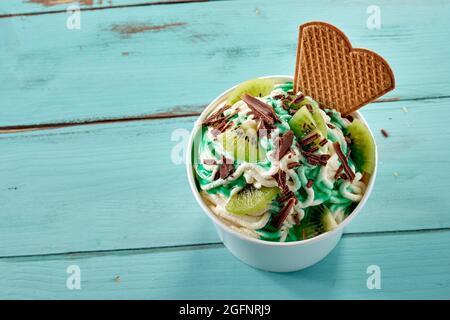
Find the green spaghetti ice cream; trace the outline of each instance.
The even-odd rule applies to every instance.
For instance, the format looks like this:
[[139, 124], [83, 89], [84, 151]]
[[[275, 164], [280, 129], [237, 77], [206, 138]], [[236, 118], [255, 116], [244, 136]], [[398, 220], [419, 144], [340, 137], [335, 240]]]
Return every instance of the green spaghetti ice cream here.
[[216, 107], [203, 122], [194, 142], [192, 159], [199, 193], [212, 212], [229, 227], [245, 235], [262, 240], [281, 242], [299, 241], [311, 238], [333, 229], [351, 213], [363, 196], [368, 179], [375, 169], [375, 146], [370, 132], [363, 122], [349, 115], [345, 117], [335, 110], [322, 109], [316, 101], [300, 92], [293, 92], [293, 82], [277, 83], [269, 79], [257, 79], [245, 82], [236, 87], [223, 102]]

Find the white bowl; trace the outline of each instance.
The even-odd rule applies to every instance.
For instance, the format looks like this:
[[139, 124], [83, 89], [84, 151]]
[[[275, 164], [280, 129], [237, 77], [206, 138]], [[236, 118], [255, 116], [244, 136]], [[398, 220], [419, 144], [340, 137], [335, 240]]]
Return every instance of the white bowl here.
[[[249, 265], [262, 270], [277, 272], [288, 272], [300, 270], [310, 266], [320, 261], [332, 251], [339, 241], [342, 235], [344, 228], [348, 224], [357, 216], [364, 206], [372, 191], [376, 175], [378, 160], [377, 149], [375, 145], [375, 169], [369, 180], [366, 190], [362, 198], [352, 213], [333, 230], [319, 235], [313, 238], [305, 240], [293, 242], [271, 242], [252, 238], [233, 230], [217, 217], [206, 204], [198, 192], [195, 181], [195, 175], [192, 164], [192, 147], [196, 134], [201, 127], [204, 119], [220, 104], [221, 104], [236, 86], [225, 91], [210, 103], [202, 113], [194, 125], [188, 144], [186, 164], [189, 183], [195, 198], [205, 213], [214, 223], [220, 239], [232, 254]], [[278, 82], [294, 81], [291, 76], [267, 76], [262, 78], [271, 78]], [[368, 127], [373, 140], [375, 140], [371, 131], [365, 120], [359, 112], [354, 112], [352, 116], [359, 119]]]

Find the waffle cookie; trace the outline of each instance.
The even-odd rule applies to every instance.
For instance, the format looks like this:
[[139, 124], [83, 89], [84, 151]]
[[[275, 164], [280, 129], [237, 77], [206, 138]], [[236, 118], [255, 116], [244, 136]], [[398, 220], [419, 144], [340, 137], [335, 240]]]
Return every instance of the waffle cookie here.
[[296, 66], [294, 78], [294, 87], [296, 91], [300, 91], [318, 101], [322, 107], [334, 109], [345, 115], [349, 114], [395, 88], [395, 82], [393, 72], [386, 61], [379, 55], [369, 50], [358, 48], [352, 48], [351, 43], [344, 33], [332, 25], [322, 22], [310, 22], [300, 26]]

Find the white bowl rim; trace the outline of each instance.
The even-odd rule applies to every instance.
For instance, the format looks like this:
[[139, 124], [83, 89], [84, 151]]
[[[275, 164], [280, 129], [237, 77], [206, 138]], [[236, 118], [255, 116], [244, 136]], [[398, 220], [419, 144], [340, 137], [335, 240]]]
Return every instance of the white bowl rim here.
[[[186, 160], [186, 167], [189, 184], [196, 200], [207, 216], [215, 223], [228, 232], [233, 234], [244, 241], [249, 241], [261, 245], [285, 247], [306, 245], [326, 239], [346, 227], [359, 213], [364, 206], [372, 191], [377, 174], [378, 160], [378, 152], [377, 147], [373, 133], [366, 121], [358, 110], [352, 113], [366, 125], [370, 133], [375, 145], [375, 162], [374, 171], [371, 176], [363, 197], [353, 211], [334, 229], [309, 239], [289, 242], [280, 242], [270, 241], [253, 238], [232, 229], [212, 212], [210, 208], [205, 203], [197, 189], [195, 181], [194, 172], [192, 165], [192, 146], [194, 138], [204, 119], [216, 105], [218, 101], [222, 99], [232, 91], [238, 84], [228, 89], [217, 96], [202, 112], [195, 122], [187, 145]], [[258, 79], [264, 79], [269, 78], [282, 81], [293, 81], [293, 77], [288, 75], [272, 75], [268, 76], [258, 77]]]

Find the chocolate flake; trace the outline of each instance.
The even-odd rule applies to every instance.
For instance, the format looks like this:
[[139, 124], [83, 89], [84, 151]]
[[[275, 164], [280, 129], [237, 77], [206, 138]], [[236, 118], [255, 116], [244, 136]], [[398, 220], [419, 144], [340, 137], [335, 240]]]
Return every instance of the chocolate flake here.
[[307, 158], [308, 163], [314, 166], [320, 163], [321, 162], [317, 159], [312, 157], [308, 157], [310, 158]]
[[386, 138], [390, 136], [389, 135], [388, 133], [385, 129], [381, 129], [381, 131], [382, 135]]
[[299, 215], [300, 214], [296, 213], [292, 215], [294, 221], [296, 225], [299, 225], [301, 222], [299, 216]]
[[319, 145], [322, 147], [328, 143], [328, 140], [325, 138], [319, 142]]
[[353, 178], [354, 180], [355, 175], [349, 166], [347, 160], [348, 160], [346, 156], [343, 153], [340, 147], [340, 146], [339, 142], [334, 142], [333, 145], [337, 155], [338, 155], [339, 159], [340, 160], [343, 167], [343, 169], [352, 182]]
[[203, 162], [205, 165], [215, 165], [218, 163], [213, 159], [204, 159]]
[[326, 154], [319, 155], [313, 153], [308, 150], [309, 151], [302, 151], [303, 157], [304, 155], [307, 159], [308, 163], [312, 164], [310, 165], [315, 165], [320, 164], [321, 166], [325, 166], [330, 158], [330, 155]]
[[309, 179], [306, 185], [307, 188], [311, 188], [313, 186], [314, 182], [314, 180], [313, 179]]
[[280, 121], [278, 117], [272, 107], [264, 102], [258, 99], [247, 94], [244, 94], [241, 98], [255, 113], [255, 115], [257, 115], [269, 124], [273, 124], [276, 121]]
[[283, 203], [289, 199], [295, 196], [293, 192], [291, 191], [288, 192], [280, 197], [278, 200], [279, 203]]
[[226, 104], [227, 105], [222, 106], [222, 107], [207, 118], [203, 123], [205, 125], [210, 125], [216, 122], [222, 120], [219, 118], [221, 118], [224, 112], [224, 111], [228, 110], [231, 106]]
[[292, 210], [296, 202], [296, 198], [293, 197], [289, 199], [286, 204], [274, 218], [273, 220], [273, 224], [276, 229], [279, 229], [282, 225], [284, 221]]
[[328, 128], [332, 129], [336, 129], [335, 128], [332, 124], [327, 123]]
[[305, 97], [303, 94], [299, 94], [301, 95], [295, 97], [293, 101], [292, 100], [291, 105], [294, 105], [302, 101]]
[[277, 181], [278, 185], [282, 192], [282, 194], [287, 194], [289, 191], [289, 189], [286, 183], [286, 173], [280, 169], [273, 177]]
[[308, 148], [308, 152], [313, 153], [317, 151], [318, 149], [319, 151], [319, 147], [317, 146], [315, 146], [313, 147], [309, 149]]
[[231, 159], [228, 159], [223, 156], [222, 157], [222, 162], [220, 166], [218, 171], [221, 179], [226, 179], [229, 175], [233, 173], [234, 169], [233, 162]]
[[290, 169], [296, 168], [296, 167], [300, 166], [300, 163], [298, 162], [292, 162], [288, 164], [287, 163], [287, 168]]
[[277, 144], [277, 148], [275, 156], [279, 160], [283, 158], [289, 150], [292, 144], [294, 134], [292, 130], [289, 130], [282, 136], [278, 139]]
[[[341, 174], [342, 168], [343, 170], [343, 165], [341, 164], [338, 168], [335, 175], [335, 179], [346, 177], [345, 173], [344, 175]], [[347, 161], [349, 157], [351, 152], [351, 149], [349, 149], [347, 155], [346, 154], [346, 159]]]
[[305, 146], [310, 144], [316, 139], [320, 136], [319, 135], [317, 132], [311, 132], [303, 137], [300, 142], [302, 146]]

